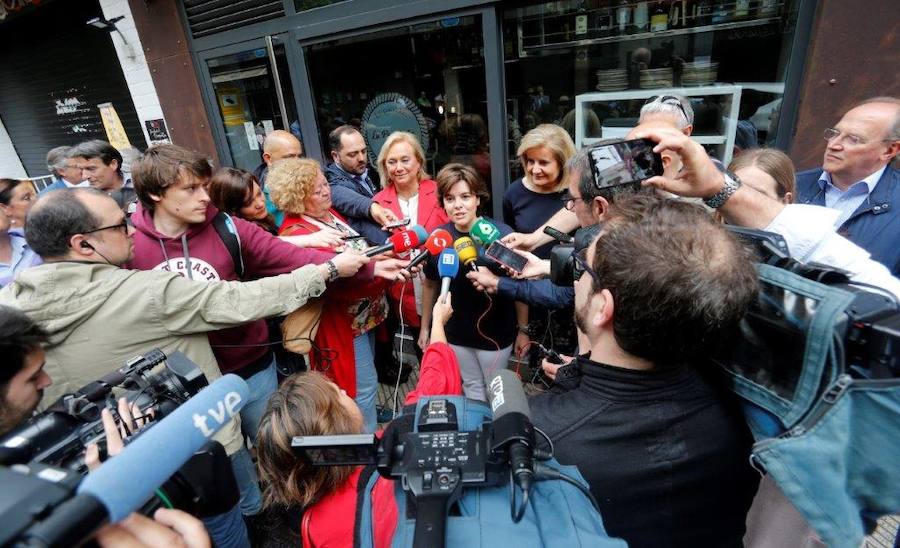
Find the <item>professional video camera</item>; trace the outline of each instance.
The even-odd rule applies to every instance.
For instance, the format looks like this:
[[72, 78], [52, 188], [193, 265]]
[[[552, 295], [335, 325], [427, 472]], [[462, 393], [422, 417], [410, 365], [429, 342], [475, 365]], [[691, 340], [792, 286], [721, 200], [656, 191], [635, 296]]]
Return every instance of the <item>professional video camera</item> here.
[[598, 235], [603, 225], [599, 223], [588, 227], [579, 228], [576, 232], [574, 238], [549, 227], [545, 228], [545, 232], [561, 243], [551, 248], [550, 263], [550, 281], [556, 285], [563, 286], [571, 286], [581, 275], [581, 270], [577, 265], [573, 257], [574, 253], [582, 253]]
[[[47, 409], [0, 438], [0, 466], [28, 465], [30, 475], [46, 474], [43, 470], [57, 469], [57, 476], [77, 478], [88, 473], [83, 457], [88, 444], [97, 444], [105, 453], [105, 434], [100, 413], [104, 407], [109, 408], [117, 421], [115, 388], [120, 396], [137, 405], [148, 423], [135, 435], [140, 435], [187, 401], [209, 383], [198, 366], [180, 352], [172, 352], [168, 356], [158, 349], [146, 353], [128, 360], [124, 366], [70, 394], [64, 395]], [[160, 488], [156, 498], [148, 502], [143, 511], [148, 513], [162, 505], [179, 508], [201, 516], [215, 515], [228, 509], [237, 502], [237, 490], [229, 460], [221, 445], [211, 441], [196, 453]], [[8, 495], [13, 503], [25, 493], [6, 488], [0, 499], [0, 510]], [[151, 371], [163, 362], [165, 366], [156, 372]], [[12, 473], [4, 469], [4, 477]]]
[[[452, 504], [460, 497], [464, 488], [502, 486], [511, 481], [510, 511], [513, 522], [518, 523], [522, 519], [534, 480], [561, 479], [576, 486], [590, 498], [595, 509], [598, 505], [584, 486], [553, 468], [534, 461], [549, 460], [552, 455], [535, 450], [535, 431], [530, 422], [527, 401], [519, 379], [512, 371], [502, 370], [489, 384], [493, 420], [485, 419], [477, 429], [460, 431], [462, 411], [456, 406], [471, 403], [461, 398], [443, 397], [422, 398], [415, 415], [403, 415], [391, 423], [380, 440], [373, 435], [297, 436], [292, 443], [295, 451], [316, 466], [357, 465], [375, 465], [381, 476], [400, 481], [410, 503], [414, 505], [416, 519], [413, 546], [441, 547], [445, 544], [446, 517]], [[522, 498], [518, 508], [513, 483], [522, 492]]]

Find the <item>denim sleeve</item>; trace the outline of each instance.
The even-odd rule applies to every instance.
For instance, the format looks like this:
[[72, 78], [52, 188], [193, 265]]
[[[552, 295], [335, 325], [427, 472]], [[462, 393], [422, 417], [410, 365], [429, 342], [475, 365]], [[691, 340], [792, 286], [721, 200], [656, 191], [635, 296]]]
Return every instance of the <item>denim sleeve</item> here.
[[534, 306], [539, 306], [551, 309], [562, 309], [574, 305], [574, 288], [569, 286], [559, 286], [546, 279], [540, 280], [518, 280], [502, 277], [498, 280], [498, 294]]
[[354, 218], [369, 219], [371, 205], [372, 199], [361, 194], [352, 189], [346, 187], [344, 181], [336, 181], [331, 183], [332, 200], [334, 209], [346, 217]]

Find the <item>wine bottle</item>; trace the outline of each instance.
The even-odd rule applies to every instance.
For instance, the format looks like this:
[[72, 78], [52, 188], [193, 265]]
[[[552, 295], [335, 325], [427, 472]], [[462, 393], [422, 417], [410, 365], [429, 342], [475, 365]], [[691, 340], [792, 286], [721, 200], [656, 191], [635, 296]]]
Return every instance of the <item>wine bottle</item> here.
[[654, 3], [652, 14], [650, 18], [650, 30], [654, 32], [664, 31], [668, 29], [669, 14], [667, 8], [667, 2], [662, 1], [658, 1]]
[[595, 27], [598, 33], [598, 37], [607, 37], [613, 34], [613, 29], [615, 25], [615, 19], [614, 12], [612, 7], [600, 7], [596, 14]]
[[736, 0], [735, 4], [735, 8], [734, 12], [733, 17], [736, 20], [746, 19], [749, 15], [750, 4], [750, 0]]
[[631, 21], [632, 8], [627, 0], [620, 0], [616, 13], [617, 30], [618, 34], [625, 34], [629, 32], [629, 28]]
[[648, 2], [644, 1], [638, 1], [634, 7], [633, 24], [635, 28], [635, 32], [647, 32], [649, 29], [649, 19]]

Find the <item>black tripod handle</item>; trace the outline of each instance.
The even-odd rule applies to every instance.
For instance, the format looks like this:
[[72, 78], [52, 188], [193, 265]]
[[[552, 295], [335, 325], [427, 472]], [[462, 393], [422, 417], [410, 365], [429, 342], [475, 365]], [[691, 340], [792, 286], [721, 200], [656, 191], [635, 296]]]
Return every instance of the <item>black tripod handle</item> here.
[[449, 497], [438, 495], [432, 496], [427, 495], [415, 497], [416, 506], [415, 525], [413, 544], [413, 548], [444, 548], [446, 541], [446, 520], [448, 508]]

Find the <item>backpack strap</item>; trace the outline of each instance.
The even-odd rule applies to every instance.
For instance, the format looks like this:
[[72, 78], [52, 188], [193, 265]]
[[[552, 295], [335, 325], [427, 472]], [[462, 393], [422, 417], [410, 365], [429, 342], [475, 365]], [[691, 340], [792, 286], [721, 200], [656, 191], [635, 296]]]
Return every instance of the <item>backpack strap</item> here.
[[230, 216], [226, 213], [219, 211], [213, 219], [212, 223], [216, 231], [228, 250], [233, 262], [234, 268], [238, 278], [243, 279], [245, 270], [242, 255], [240, 238], [234, 222]]
[[357, 483], [357, 491], [353, 538], [353, 548], [361, 548], [361, 528], [363, 513], [366, 509], [366, 498], [373, 486], [373, 475], [377, 475], [377, 469], [372, 464], [364, 467], [359, 476]]

